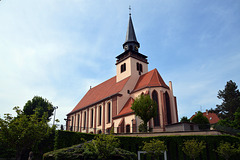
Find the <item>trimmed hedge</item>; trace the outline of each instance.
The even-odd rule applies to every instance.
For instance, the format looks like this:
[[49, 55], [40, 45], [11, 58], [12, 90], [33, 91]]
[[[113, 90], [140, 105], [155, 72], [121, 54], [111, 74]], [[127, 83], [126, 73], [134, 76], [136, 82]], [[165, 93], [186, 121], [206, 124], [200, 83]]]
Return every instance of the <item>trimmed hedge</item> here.
[[55, 150], [68, 147], [78, 144], [85, 142], [83, 140], [83, 139], [88, 141], [93, 139], [96, 136], [93, 134], [89, 134], [76, 132], [66, 131], [65, 131], [60, 130], [56, 131], [55, 135], [55, 139], [54, 150]]
[[[196, 139], [200, 141], [205, 141], [206, 143], [206, 149], [204, 149], [199, 158], [195, 159], [198, 160], [223, 160], [222, 158], [218, 156], [216, 152], [214, 151], [219, 145], [221, 141], [228, 142], [232, 144], [240, 144], [240, 139], [237, 137], [226, 135], [222, 135], [214, 136], [211, 135], [207, 136], [169, 136], [147, 137], [125, 137], [119, 136], [118, 138], [120, 141], [120, 148], [136, 153], [140, 150], [143, 145], [143, 141], [149, 142], [152, 139], [158, 139], [164, 141], [167, 146], [168, 151], [167, 152], [167, 159], [176, 160], [191, 160], [183, 153], [182, 148], [183, 143], [185, 140]], [[93, 134], [79, 133], [75, 132], [63, 131], [58, 131], [56, 132], [55, 141], [55, 149], [58, 149], [63, 148], [82, 143], [83, 141], [80, 139], [83, 138], [86, 140], [90, 140], [93, 139], [95, 135]], [[237, 154], [236, 156], [231, 158], [233, 160], [238, 160], [239, 156]], [[147, 155], [147, 157], [145, 154], [144, 159], [151, 159], [151, 157]]]

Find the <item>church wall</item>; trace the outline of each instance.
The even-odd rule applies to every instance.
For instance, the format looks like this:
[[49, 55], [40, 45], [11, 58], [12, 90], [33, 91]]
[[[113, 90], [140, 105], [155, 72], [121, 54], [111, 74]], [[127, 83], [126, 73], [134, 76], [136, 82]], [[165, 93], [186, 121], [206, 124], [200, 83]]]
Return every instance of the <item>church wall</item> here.
[[134, 75], [136, 76], [131, 76], [128, 80], [127, 82], [120, 93], [121, 95], [122, 93], [122, 96], [117, 98], [117, 114], [121, 111], [124, 106], [129, 98], [131, 97], [129, 93], [128, 94], [128, 89], [130, 93], [134, 88], [138, 80], [139, 76], [140, 75]]
[[129, 125], [130, 125], [130, 133], [132, 133], [132, 120], [135, 120], [135, 116], [136, 117], [133, 113], [132, 115], [130, 115], [123, 117], [118, 118], [113, 120], [114, 126], [114, 133], [118, 133], [118, 128], [123, 119], [124, 119], [124, 133], [126, 133], [126, 126]]
[[131, 76], [135, 75], [139, 75], [139, 71], [137, 71], [137, 63], [141, 64], [142, 66], [142, 70], [141, 75], [142, 75], [148, 72], [148, 64], [138, 60], [134, 58], [131, 57], [129, 58], [131, 63], [131, 69], [130, 67], [131, 71]]
[[[120, 63], [116, 65], [116, 69], [117, 75], [116, 77], [117, 81], [118, 82], [130, 76], [131, 76], [131, 69], [130, 71], [131, 66], [130, 63], [130, 59], [129, 58]], [[125, 62], [126, 64], [126, 70], [125, 71], [121, 73], [121, 64], [122, 66]]]

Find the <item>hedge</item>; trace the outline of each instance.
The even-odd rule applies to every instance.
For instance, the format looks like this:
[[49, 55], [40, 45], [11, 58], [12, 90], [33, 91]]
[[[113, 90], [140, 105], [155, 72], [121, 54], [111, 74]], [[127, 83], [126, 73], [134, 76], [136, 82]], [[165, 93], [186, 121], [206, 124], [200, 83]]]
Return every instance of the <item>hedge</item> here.
[[55, 135], [55, 139], [54, 150], [55, 150], [68, 147], [78, 144], [85, 142], [83, 140], [83, 139], [88, 141], [93, 139], [96, 136], [93, 134], [89, 134], [77, 132], [65, 131], [60, 130], [56, 131]]
[[[232, 136], [228, 135], [219, 135], [217, 136], [209, 135], [207, 136], [169, 136], [147, 137], [134, 137], [120, 136], [118, 137], [120, 141], [120, 148], [127, 150], [131, 152], [137, 153], [137, 151], [141, 150], [144, 141], [148, 142], [152, 139], [158, 139], [164, 141], [167, 146], [168, 151], [167, 152], [167, 159], [176, 160], [190, 160], [182, 151], [182, 147], [183, 143], [185, 140], [196, 139], [200, 141], [202, 141], [202, 140], [206, 142], [206, 150], [205, 148], [199, 158], [195, 159], [198, 160], [223, 160], [222, 158], [218, 156], [216, 152], [214, 151], [219, 145], [221, 141], [228, 142], [232, 144], [240, 144], [240, 139], [237, 137]], [[80, 139], [83, 138], [86, 140], [90, 140], [93, 139], [95, 135], [93, 134], [79, 133], [75, 132], [61, 131], [57, 131], [55, 138], [55, 149], [58, 149], [67, 147], [84, 142]], [[232, 160], [236, 160], [240, 158], [236, 154], [236, 156], [231, 158]], [[151, 159], [150, 156], [146, 155], [145, 154], [144, 159]]]

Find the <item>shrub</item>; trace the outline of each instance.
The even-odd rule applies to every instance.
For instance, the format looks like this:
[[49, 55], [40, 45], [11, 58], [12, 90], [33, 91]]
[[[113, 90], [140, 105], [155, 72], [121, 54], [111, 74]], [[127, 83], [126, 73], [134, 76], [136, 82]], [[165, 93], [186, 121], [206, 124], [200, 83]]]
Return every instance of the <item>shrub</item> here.
[[219, 155], [223, 157], [227, 160], [233, 155], [239, 152], [237, 147], [236, 149], [234, 146], [235, 146], [234, 144], [232, 145], [228, 142], [221, 142], [219, 146], [218, 145], [217, 150], [215, 150]]
[[167, 151], [167, 148], [165, 144], [164, 145], [164, 141], [156, 140], [158, 139], [153, 139], [152, 141], [151, 139], [149, 143], [145, 142], [144, 141], [144, 145], [142, 149], [148, 153], [152, 154], [155, 159], [160, 155], [164, 153], [164, 151]]
[[206, 146], [204, 142], [202, 141], [198, 142], [197, 140], [193, 139], [192, 140], [188, 140], [183, 143], [184, 145], [182, 149], [185, 154], [191, 158], [195, 160], [196, 157], [198, 157], [203, 149], [207, 147]]

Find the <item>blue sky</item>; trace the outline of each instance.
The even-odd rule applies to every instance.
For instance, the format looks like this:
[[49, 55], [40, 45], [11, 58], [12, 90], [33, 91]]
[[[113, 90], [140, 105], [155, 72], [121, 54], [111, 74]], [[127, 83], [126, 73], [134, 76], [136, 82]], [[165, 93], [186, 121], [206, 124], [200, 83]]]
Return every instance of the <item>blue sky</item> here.
[[149, 70], [157, 68], [165, 82], [172, 81], [174, 93], [177, 98], [179, 117], [185, 116], [189, 117], [197, 111], [213, 108], [222, 102], [217, 98], [218, 90], [223, 89], [227, 81], [232, 80], [240, 85], [240, 1], [234, 0], [161, 0], [146, 1], [128, 0], [119, 1], [111, 0], [97, 0], [93, 1], [81, 0], [20, 0], [0, 0], [0, 106], [1, 110], [0, 114], [2, 118], [4, 113], [14, 113], [11, 109], [15, 106], [23, 107], [25, 103], [36, 95], [46, 98], [55, 106], [59, 106], [56, 117], [64, 125], [66, 114], [70, 112], [80, 100], [91, 86], [94, 86], [116, 75], [115, 64], [116, 56], [123, 52], [122, 45], [125, 39], [128, 21], [128, 6], [132, 5], [132, 18], [137, 38], [140, 44], [140, 52], [148, 56]]

